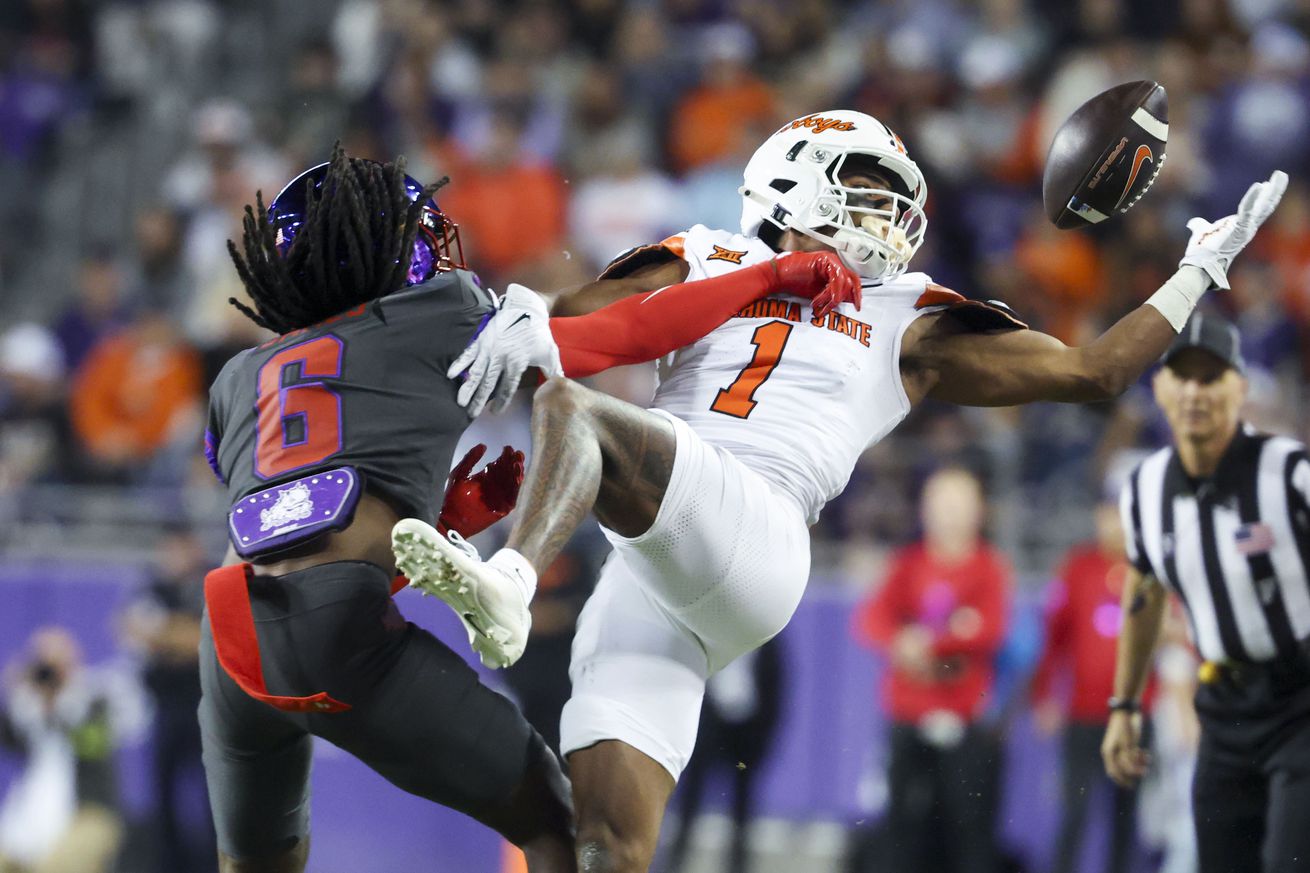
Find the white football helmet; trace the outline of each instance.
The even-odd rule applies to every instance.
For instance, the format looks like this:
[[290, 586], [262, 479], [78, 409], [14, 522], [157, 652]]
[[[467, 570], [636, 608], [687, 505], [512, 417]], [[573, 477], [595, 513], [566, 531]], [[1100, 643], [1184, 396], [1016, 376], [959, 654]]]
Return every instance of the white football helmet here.
[[[809, 115], [785, 124], [754, 153], [744, 170], [744, 185], [738, 190], [743, 199], [741, 233], [756, 237], [767, 223], [780, 231], [792, 229], [833, 247], [852, 270], [866, 279], [889, 280], [901, 274], [921, 244], [927, 223], [923, 207], [926, 197], [926, 181], [897, 135], [871, 115], [848, 110], [833, 110]], [[860, 169], [886, 174], [896, 189], [846, 187], [839, 180], [849, 160], [862, 158]]]

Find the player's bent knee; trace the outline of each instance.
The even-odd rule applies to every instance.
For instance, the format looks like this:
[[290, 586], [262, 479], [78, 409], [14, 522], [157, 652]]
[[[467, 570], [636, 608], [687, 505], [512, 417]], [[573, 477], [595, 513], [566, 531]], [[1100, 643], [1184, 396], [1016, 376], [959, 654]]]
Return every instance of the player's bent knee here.
[[573, 808], [570, 787], [558, 757], [534, 731], [519, 781], [506, 794], [482, 801], [463, 804], [454, 807], [494, 830], [523, 851], [530, 861], [529, 868], [533, 873], [549, 873], [574, 869]]
[[570, 379], [559, 377], [555, 377], [547, 380], [537, 388], [533, 401], [534, 414], [545, 414], [571, 416], [585, 411], [587, 407], [589, 390]]
[[653, 860], [655, 849], [655, 841], [621, 833], [608, 822], [593, 822], [580, 825], [577, 844], [578, 873], [645, 873]]

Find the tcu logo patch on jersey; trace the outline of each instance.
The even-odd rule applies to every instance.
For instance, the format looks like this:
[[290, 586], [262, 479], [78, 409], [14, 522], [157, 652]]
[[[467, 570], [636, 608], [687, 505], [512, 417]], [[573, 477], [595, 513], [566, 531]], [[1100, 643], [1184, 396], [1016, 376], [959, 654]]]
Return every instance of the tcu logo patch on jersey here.
[[741, 251], [731, 250], [713, 243], [713, 253], [706, 257], [707, 261], [721, 260], [735, 264], [742, 264], [742, 258], [746, 255], [746, 251]]

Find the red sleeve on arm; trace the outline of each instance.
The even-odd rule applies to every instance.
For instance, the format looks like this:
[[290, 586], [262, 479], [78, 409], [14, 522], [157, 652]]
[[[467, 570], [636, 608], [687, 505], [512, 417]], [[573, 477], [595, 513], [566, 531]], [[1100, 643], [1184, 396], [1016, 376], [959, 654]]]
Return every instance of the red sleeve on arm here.
[[956, 655], [992, 655], [999, 649], [1005, 636], [1009, 606], [1009, 570], [996, 555], [991, 555], [982, 570], [971, 606], [978, 611], [979, 623], [971, 628], [968, 622], [962, 622], [959, 628], [953, 627], [934, 641], [933, 652], [938, 657], [948, 657]]
[[644, 295], [634, 295], [586, 315], [551, 319], [550, 327], [560, 352], [561, 362], [566, 375], [575, 378], [592, 375], [611, 367], [653, 360], [698, 340], [725, 322], [748, 304], [778, 290], [778, 278], [771, 262], [767, 261], [717, 277], [672, 285]]
[[910, 569], [909, 553], [901, 552], [895, 559], [886, 579], [877, 593], [859, 607], [854, 617], [854, 633], [857, 639], [870, 648], [884, 650], [890, 647], [897, 633], [906, 622], [907, 612], [904, 603]]
[[1071, 604], [1070, 569], [1067, 564], [1051, 587], [1045, 608], [1045, 636], [1042, 653], [1033, 677], [1032, 696], [1034, 700], [1042, 700], [1050, 696], [1052, 683], [1057, 669], [1067, 661], [1069, 651], [1072, 610]]

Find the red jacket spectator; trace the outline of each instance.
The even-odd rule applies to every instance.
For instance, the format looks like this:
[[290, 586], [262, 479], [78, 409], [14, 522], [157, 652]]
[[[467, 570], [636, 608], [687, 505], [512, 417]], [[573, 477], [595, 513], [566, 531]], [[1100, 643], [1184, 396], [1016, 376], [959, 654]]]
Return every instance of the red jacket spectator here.
[[1118, 635], [1121, 622], [1120, 599], [1128, 568], [1126, 561], [1109, 556], [1094, 546], [1080, 546], [1071, 551], [1049, 592], [1046, 610], [1044, 649], [1034, 679], [1033, 698], [1040, 703], [1052, 696], [1055, 675], [1066, 669], [1071, 673], [1071, 696], [1067, 714], [1074, 722], [1104, 724], [1107, 719], [1106, 703], [1112, 693]]
[[891, 653], [899, 635], [911, 628], [926, 630], [932, 668], [918, 673], [896, 664], [884, 675], [882, 695], [893, 719], [900, 722], [916, 722], [932, 711], [947, 710], [970, 722], [985, 709], [994, 676], [992, 661], [1004, 638], [1010, 597], [1010, 571], [1002, 555], [989, 545], [980, 542], [972, 553], [954, 562], [935, 556], [924, 543], [918, 543], [901, 550], [895, 557], [888, 578], [878, 593], [861, 607], [857, 616], [857, 634], [869, 643]]
[[1053, 698], [1060, 688], [1059, 676], [1068, 670], [1070, 693], [1067, 715], [1071, 721], [1084, 724], [1104, 725], [1108, 721], [1107, 699], [1112, 695], [1118, 636], [1122, 622], [1121, 599], [1129, 568], [1123, 554], [1123, 535], [1116, 504], [1106, 502], [1097, 511], [1098, 542], [1075, 547], [1068, 554], [1047, 598], [1044, 648], [1033, 678], [1032, 698], [1046, 727], [1053, 728], [1058, 709]]

